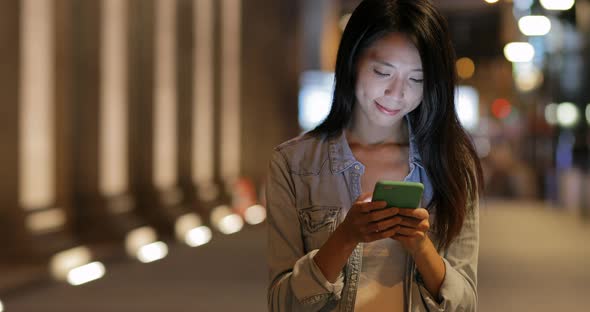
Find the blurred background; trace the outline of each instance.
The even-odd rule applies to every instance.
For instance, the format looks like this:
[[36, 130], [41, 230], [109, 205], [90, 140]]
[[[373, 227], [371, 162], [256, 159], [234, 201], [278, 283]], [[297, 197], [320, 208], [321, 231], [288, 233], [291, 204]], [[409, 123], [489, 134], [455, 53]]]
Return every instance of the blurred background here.
[[[0, 0], [0, 312], [47, 311], [265, 311], [267, 283], [264, 180], [272, 147], [317, 125], [329, 112], [336, 50], [343, 29], [358, 0]], [[481, 311], [580, 311], [588, 307], [585, 298], [590, 292], [590, 174], [590, 0], [440, 0], [435, 2], [447, 16], [457, 53], [457, 69], [460, 77], [456, 105], [462, 124], [469, 130], [485, 169], [486, 191], [481, 200], [481, 237], [479, 279], [479, 307]]]

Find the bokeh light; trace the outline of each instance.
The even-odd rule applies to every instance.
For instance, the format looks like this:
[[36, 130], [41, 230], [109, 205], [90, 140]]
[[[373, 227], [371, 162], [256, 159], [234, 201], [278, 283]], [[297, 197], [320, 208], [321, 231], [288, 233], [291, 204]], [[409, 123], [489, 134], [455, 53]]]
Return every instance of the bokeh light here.
[[580, 114], [578, 109], [576, 105], [570, 102], [565, 102], [560, 104], [557, 108], [557, 119], [560, 126], [568, 128], [573, 127], [577, 124], [580, 118]]
[[550, 32], [551, 28], [551, 21], [546, 16], [536, 15], [526, 16], [519, 19], [518, 24], [520, 30], [524, 35], [529, 36], [541, 36], [545, 35]]
[[511, 62], [529, 62], [533, 59], [535, 55], [535, 51], [534, 47], [530, 44], [526, 42], [514, 42], [507, 44], [504, 48], [504, 54], [507, 60]]
[[549, 103], [545, 108], [545, 118], [546, 122], [550, 125], [557, 125], [558, 121], [557, 116], [557, 111], [558, 105], [555, 103]]
[[571, 9], [574, 5], [575, 4], [575, 0], [540, 0], [541, 5], [547, 10], [558, 10], [563, 11]]
[[504, 119], [509, 116], [512, 111], [512, 106], [511, 104], [508, 100], [501, 98], [493, 101], [492, 106], [492, 112], [493, 116], [499, 119]]
[[467, 79], [471, 78], [474, 74], [475, 70], [475, 65], [473, 61], [469, 58], [467, 57], [463, 57], [459, 59], [458, 59], [456, 63], [457, 71], [459, 77], [463, 79]]

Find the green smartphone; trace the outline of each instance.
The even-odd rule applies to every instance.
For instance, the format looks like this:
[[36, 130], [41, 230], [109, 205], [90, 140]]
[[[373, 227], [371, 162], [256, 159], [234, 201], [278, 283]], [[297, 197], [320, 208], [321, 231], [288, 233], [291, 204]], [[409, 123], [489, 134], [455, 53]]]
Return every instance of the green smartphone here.
[[424, 187], [422, 183], [414, 182], [393, 181], [381, 180], [376, 183], [373, 194], [372, 201], [383, 201], [387, 202], [387, 207], [410, 208], [417, 208], [419, 207]]

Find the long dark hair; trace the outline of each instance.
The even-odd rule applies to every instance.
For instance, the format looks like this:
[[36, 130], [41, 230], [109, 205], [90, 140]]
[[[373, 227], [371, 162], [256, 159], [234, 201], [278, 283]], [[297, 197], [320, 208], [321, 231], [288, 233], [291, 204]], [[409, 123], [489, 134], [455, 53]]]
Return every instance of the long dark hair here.
[[447, 249], [460, 232], [469, 209], [468, 202], [476, 199], [483, 186], [482, 169], [477, 155], [468, 135], [460, 123], [455, 110], [455, 94], [456, 80], [455, 55], [449, 34], [446, 20], [429, 0], [364, 0], [354, 11], [344, 31], [338, 50], [335, 73], [335, 87], [332, 108], [328, 116], [320, 125], [310, 132], [313, 135], [337, 135], [349, 124], [356, 101], [355, 90], [357, 63], [363, 51], [377, 40], [392, 32], [399, 32], [408, 35], [418, 49], [422, 63], [424, 78], [422, 103], [407, 116], [414, 132], [414, 136], [423, 164], [434, 188], [433, 197], [427, 208], [437, 214], [433, 229], [439, 239], [439, 248]]

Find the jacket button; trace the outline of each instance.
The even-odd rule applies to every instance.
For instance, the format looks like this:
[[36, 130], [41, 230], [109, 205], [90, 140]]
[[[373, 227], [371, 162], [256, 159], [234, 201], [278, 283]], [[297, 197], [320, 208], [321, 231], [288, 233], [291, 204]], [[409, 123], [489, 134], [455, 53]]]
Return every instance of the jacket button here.
[[359, 165], [355, 165], [354, 167], [356, 170], [360, 170], [360, 166]]

